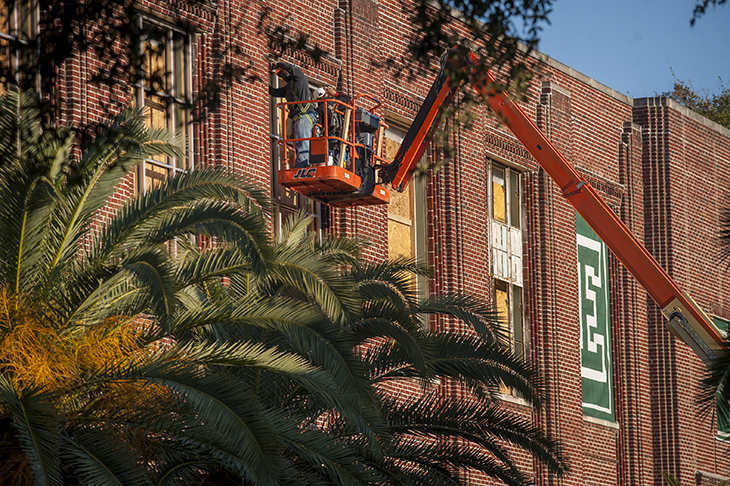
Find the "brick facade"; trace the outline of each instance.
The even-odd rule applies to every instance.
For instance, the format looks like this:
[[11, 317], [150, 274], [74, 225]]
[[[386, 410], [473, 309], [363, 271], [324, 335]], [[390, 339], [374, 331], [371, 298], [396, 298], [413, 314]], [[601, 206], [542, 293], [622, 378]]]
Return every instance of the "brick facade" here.
[[[582, 412], [575, 213], [560, 191], [507, 129], [479, 106], [473, 130], [454, 130], [451, 141], [457, 150], [456, 160], [428, 179], [426, 189], [427, 257], [437, 276], [430, 289], [435, 292], [468, 292], [488, 300], [491, 294], [486, 164], [488, 157], [522, 172], [524, 231], [524, 318], [529, 358], [541, 372], [547, 395], [543, 408], [535, 410], [513, 400], [505, 402], [517, 414], [531, 418], [563, 443], [573, 472], [560, 482], [533, 466], [540, 485], [662, 485], [662, 471], [671, 471], [685, 485], [711, 485], [730, 473], [730, 444], [716, 438], [714, 416], [700, 416], [694, 400], [705, 367], [687, 346], [669, 335], [657, 306], [614, 257], [610, 259], [613, 373], [615, 388], [615, 424], [586, 418]], [[542, 69], [521, 106], [617, 213], [684, 290], [712, 315], [730, 318], [730, 286], [724, 284], [727, 262], [719, 262], [717, 236], [721, 210], [730, 204], [730, 132], [663, 98], [630, 99], [545, 56], [534, 54]], [[173, 9], [147, 0], [140, 2], [147, 15], [162, 22], [184, 18], [197, 30], [191, 39], [193, 93], [199, 92], [207, 82], [222, 80], [226, 64], [248, 66], [261, 80], [223, 83], [220, 107], [193, 126], [192, 149], [197, 166], [225, 166], [250, 175], [262, 185], [271, 188], [270, 102], [267, 90], [269, 60], [266, 39], [256, 31], [261, 10], [268, 5], [271, 21], [305, 33], [328, 53], [318, 62], [296, 52], [283, 58], [300, 66], [313, 81], [334, 86], [347, 94], [369, 92], [382, 101], [386, 121], [398, 127], [414, 116], [433, 80], [432, 76], [396, 79], [380, 65], [387, 57], [401, 58], [408, 29], [399, 0], [285, 0], [274, 1], [222, 0], [190, 7], [180, 0]], [[132, 98], [123, 88], [113, 94], [93, 88], [87, 83], [96, 61], [89, 54], [60, 65], [61, 119], [73, 124], [100, 121], [104, 113], [98, 107], [112, 99], [123, 105]], [[327, 233], [362, 236], [373, 242], [364, 256], [378, 260], [388, 256], [387, 208], [330, 209], [324, 220]], [[492, 484], [482, 478], [472, 478], [473, 484]], [[133, 193], [132, 181], [121, 195]]]

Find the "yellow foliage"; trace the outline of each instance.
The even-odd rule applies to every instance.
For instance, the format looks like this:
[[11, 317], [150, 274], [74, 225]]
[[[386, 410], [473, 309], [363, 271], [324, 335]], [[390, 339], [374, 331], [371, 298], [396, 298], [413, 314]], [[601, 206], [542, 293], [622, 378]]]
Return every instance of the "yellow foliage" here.
[[75, 325], [60, 329], [50, 309], [37, 305], [33, 306], [2, 289], [0, 293], [0, 368], [16, 384], [27, 386], [42, 386], [48, 389], [56, 389], [77, 383], [94, 370], [98, 370], [107, 364], [118, 362], [141, 351], [138, 342], [139, 328], [130, 324], [130, 320], [125, 317], [113, 317], [100, 324], [92, 326]]

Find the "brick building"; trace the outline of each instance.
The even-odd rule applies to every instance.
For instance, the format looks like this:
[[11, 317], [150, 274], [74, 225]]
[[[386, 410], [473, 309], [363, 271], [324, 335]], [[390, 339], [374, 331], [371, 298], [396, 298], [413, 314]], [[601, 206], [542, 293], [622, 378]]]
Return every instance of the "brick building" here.
[[[506, 392], [503, 400], [516, 414], [532, 418], [563, 443], [573, 471], [562, 485], [663, 484], [662, 471], [672, 471], [684, 485], [711, 485], [730, 474], [730, 443], [718, 429], [714, 414], [700, 416], [694, 401], [704, 366], [687, 346], [669, 335], [657, 306], [576, 214], [553, 183], [504, 125], [478, 106], [473, 129], [452, 132], [456, 159], [423, 182], [414, 182], [388, 206], [330, 209], [295, 195], [276, 184], [278, 127], [267, 87], [270, 78], [267, 39], [256, 31], [262, 7], [271, 7], [269, 21], [310, 35], [327, 53], [319, 62], [296, 51], [282, 58], [301, 67], [313, 86], [333, 85], [346, 94], [368, 92], [383, 101], [381, 115], [389, 125], [387, 147], [398, 147], [434, 78], [398, 79], [375, 63], [404, 52], [403, 34], [409, 29], [397, 0], [220, 1], [192, 5], [140, 0], [141, 21], [156, 25], [163, 33], [156, 54], [148, 56], [149, 66], [164, 66], [170, 73], [166, 87], [174, 98], [166, 98], [142, 83], [115, 93], [97, 89], [87, 82], [100, 61], [85, 53], [59, 67], [62, 122], [79, 123], [101, 120], [100, 104], [110, 101], [145, 105], [149, 123], [184, 129], [190, 142], [189, 161], [148, 161], [126, 189], [126, 194], [142, 191], [173, 171], [202, 166], [225, 166], [250, 175], [270, 189], [277, 206], [277, 228], [287, 214], [304, 208], [316, 216], [315, 230], [331, 234], [357, 235], [373, 241], [365, 256], [376, 260], [399, 254], [422, 258], [436, 270], [431, 292], [468, 292], [495, 303], [506, 316], [514, 347], [540, 369], [548, 396], [543, 409], [534, 410]], [[721, 324], [730, 321], [730, 288], [724, 284], [727, 264], [720, 262], [717, 235], [722, 209], [730, 205], [730, 132], [665, 98], [631, 99], [538, 52], [531, 59], [543, 67], [521, 106], [600, 194], [685, 291]], [[223, 83], [220, 108], [194, 123], [177, 102], [198, 94], [209, 80], [221, 80], [226, 65], [245, 65], [261, 80]], [[190, 22], [196, 31], [191, 36], [173, 27], [179, 18]], [[540, 484], [556, 484], [535, 465]], [[474, 477], [473, 484], [488, 484]]]

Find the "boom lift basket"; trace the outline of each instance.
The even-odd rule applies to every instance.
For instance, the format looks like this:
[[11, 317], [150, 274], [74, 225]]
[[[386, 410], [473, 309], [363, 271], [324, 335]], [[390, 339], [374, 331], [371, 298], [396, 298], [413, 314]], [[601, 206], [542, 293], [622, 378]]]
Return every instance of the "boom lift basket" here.
[[[374, 183], [374, 170], [388, 163], [382, 157], [383, 138], [386, 126], [379, 118], [371, 113], [380, 107], [380, 102], [371, 96], [366, 94], [357, 96], [349, 103], [334, 99], [319, 100], [323, 105], [323, 120], [319, 120], [312, 137], [307, 139], [288, 138], [286, 127], [287, 108], [291, 105], [304, 102], [281, 103], [277, 104], [281, 133], [286, 135], [277, 142], [281, 149], [280, 166], [277, 176], [278, 183], [310, 198], [333, 207], [347, 207], [386, 204], [390, 203], [390, 194], [386, 188]], [[302, 140], [310, 140], [310, 166], [303, 168], [291, 168], [295, 155], [294, 143]], [[331, 116], [342, 117], [341, 133], [330, 133]], [[356, 104], [367, 100], [375, 106], [368, 110]], [[360, 174], [367, 175], [364, 181]]]

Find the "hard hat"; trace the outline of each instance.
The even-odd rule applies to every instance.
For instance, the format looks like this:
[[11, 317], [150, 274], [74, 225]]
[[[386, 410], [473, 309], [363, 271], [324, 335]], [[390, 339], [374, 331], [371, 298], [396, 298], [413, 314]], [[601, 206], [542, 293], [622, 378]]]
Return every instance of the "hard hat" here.
[[319, 99], [325, 96], [326, 93], [325, 92], [324, 88], [320, 87], [319, 87], [315, 89], [314, 94], [315, 98], [318, 99]]

